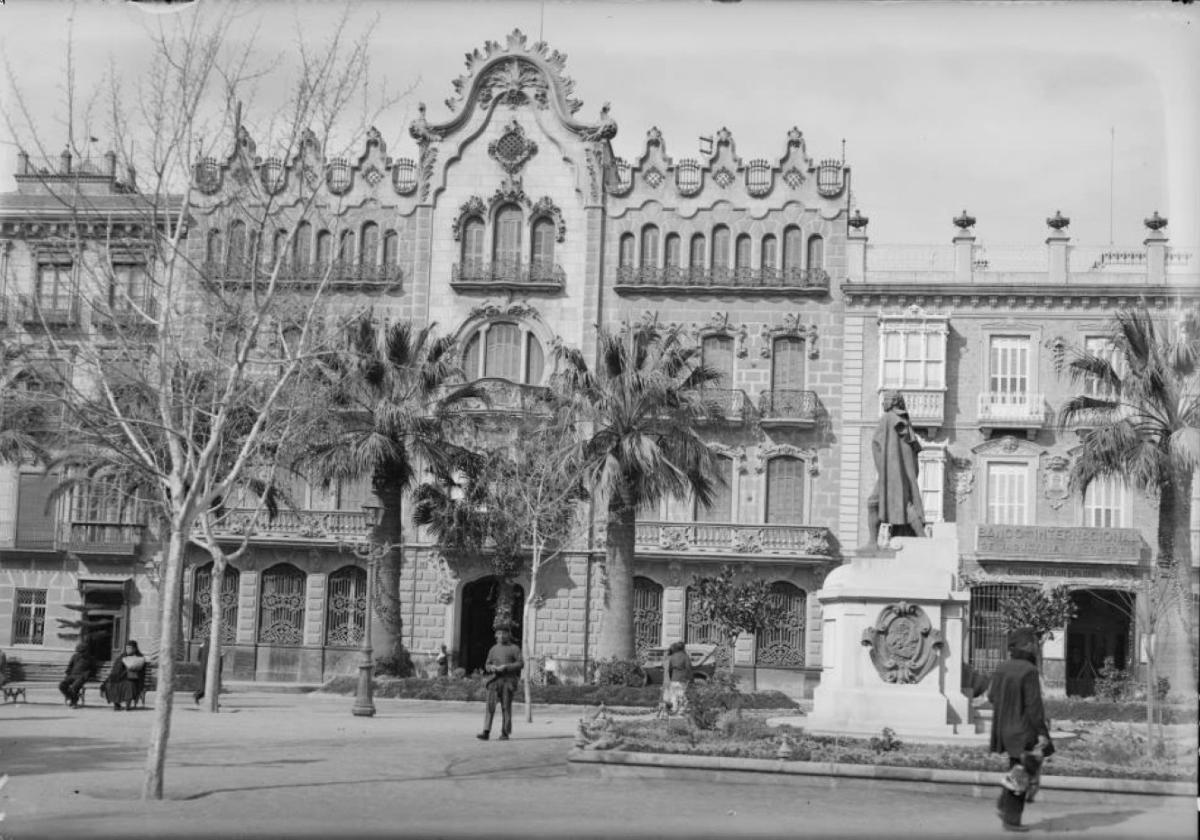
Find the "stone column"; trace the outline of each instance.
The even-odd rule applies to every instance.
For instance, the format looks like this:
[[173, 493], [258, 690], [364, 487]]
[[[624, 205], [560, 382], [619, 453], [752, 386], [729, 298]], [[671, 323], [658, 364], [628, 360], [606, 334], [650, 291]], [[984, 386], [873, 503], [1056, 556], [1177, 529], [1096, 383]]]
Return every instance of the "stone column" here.
[[1055, 216], [1047, 219], [1047, 225], [1052, 229], [1046, 240], [1048, 251], [1048, 278], [1050, 283], [1060, 285], [1068, 283], [1068, 251], [1067, 247], [1070, 240], [1064, 231], [1070, 222], [1069, 218], [1062, 216], [1061, 212], [1056, 212]]
[[1147, 283], [1154, 285], [1165, 283], [1167, 248], [1168, 237], [1162, 232], [1167, 223], [1167, 219], [1159, 216], [1156, 211], [1151, 217], [1145, 220], [1145, 225], [1150, 231], [1144, 241], [1146, 251]]
[[306, 646], [322, 646], [324, 634], [325, 602], [328, 576], [324, 573], [310, 573], [307, 577], [305, 618], [303, 638]]
[[964, 209], [962, 214], [952, 221], [959, 230], [952, 240], [954, 247], [954, 282], [959, 283], [972, 283], [975, 237], [972, 229], [977, 219], [968, 215]]

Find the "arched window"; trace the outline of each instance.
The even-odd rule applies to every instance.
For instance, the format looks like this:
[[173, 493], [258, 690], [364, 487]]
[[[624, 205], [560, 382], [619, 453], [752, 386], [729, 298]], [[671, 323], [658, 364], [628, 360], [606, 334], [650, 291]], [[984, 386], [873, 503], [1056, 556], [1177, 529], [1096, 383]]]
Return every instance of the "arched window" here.
[[669, 233], [664, 240], [664, 266], [668, 268], [678, 268], [681, 264], [681, 249], [680, 238], [677, 233]]
[[[383, 265], [390, 267], [398, 265], [398, 234], [393, 230], [389, 230], [384, 234], [383, 245]], [[482, 245], [482, 230], [480, 233], [480, 245]]]
[[309, 265], [312, 257], [312, 241], [313, 237], [311, 224], [304, 220], [297, 226], [293, 243], [293, 255], [294, 263], [298, 266], [305, 267]]
[[224, 240], [222, 232], [218, 229], [214, 228], [209, 231], [207, 239], [206, 252], [205, 260], [209, 263], [215, 265], [219, 265], [223, 264], [224, 256]]
[[287, 243], [288, 231], [280, 229], [276, 231], [272, 243], [272, 248], [270, 256], [272, 266], [285, 259], [285, 248]]
[[471, 272], [468, 276], [474, 276], [483, 271], [483, 264], [485, 260], [485, 226], [483, 220], [477, 217], [473, 217], [465, 221], [462, 244], [462, 255], [464, 267]]
[[789, 273], [794, 272], [798, 273], [802, 266], [802, 234], [799, 228], [795, 226], [788, 226], [784, 232], [784, 248], [782, 268]]
[[751, 266], [751, 237], [747, 234], [742, 234], [737, 237], [735, 246], [734, 259], [734, 266], [735, 270], [740, 271], [748, 270]]
[[807, 246], [807, 266], [810, 270], [823, 269], [823, 238], [819, 235], [814, 235], [809, 238]]
[[353, 647], [359, 645], [363, 639], [367, 609], [366, 591], [367, 585], [367, 574], [364, 569], [354, 566], [346, 566], [329, 575], [327, 585], [326, 619], [325, 626], [325, 645], [335, 647]]
[[316, 239], [316, 264], [322, 267], [326, 266], [330, 263], [332, 256], [332, 251], [333, 235], [327, 230], [322, 230], [318, 232]]
[[469, 380], [485, 377], [496, 377], [523, 384], [540, 384], [544, 374], [544, 351], [537, 337], [525, 327], [511, 322], [492, 322], [482, 327], [470, 336], [466, 343], [463, 358], [463, 372]]
[[379, 229], [376, 223], [369, 221], [363, 224], [361, 231], [361, 256], [360, 261], [362, 265], [374, 267], [379, 264]]
[[531, 269], [530, 280], [552, 279], [554, 275], [554, 264], [555, 226], [553, 220], [544, 217], [536, 220], [531, 228], [531, 256], [530, 265]]
[[766, 521], [770, 524], [804, 524], [804, 482], [805, 464], [802, 459], [789, 456], [780, 456], [769, 460], [767, 466], [767, 484]]
[[646, 649], [661, 646], [662, 640], [663, 587], [649, 578], [639, 576], [635, 576], [633, 580], [635, 652], [639, 659], [644, 656]]
[[761, 245], [760, 267], [765, 271], [772, 271], [778, 267], [778, 242], [776, 236], [769, 234], [763, 237]]
[[705, 258], [706, 246], [706, 238], [702, 233], [693, 234], [690, 242], [689, 259], [689, 269], [693, 284], [702, 282], [706, 264]]
[[[211, 586], [214, 564], [210, 562], [194, 570], [193, 582], [191, 638], [197, 640], [208, 639], [211, 625]], [[238, 570], [226, 564], [222, 577], [219, 603], [222, 617], [221, 642], [233, 644], [236, 640], [238, 608], [238, 595], [240, 576]]]
[[727, 275], [730, 264], [730, 232], [728, 227], [724, 225], [719, 225], [714, 228], [712, 236], [712, 250], [711, 267], [714, 277], [714, 282], [717, 276], [723, 277]]
[[505, 267], [510, 267], [515, 270], [521, 260], [522, 249], [521, 244], [521, 232], [523, 220], [522, 211], [516, 205], [506, 205], [500, 209], [496, 216], [493, 249], [493, 261]]
[[656, 225], [647, 225], [642, 228], [641, 241], [641, 251], [640, 268], [658, 268], [659, 230]]
[[306, 575], [292, 564], [282, 563], [269, 568], [262, 573], [260, 589], [258, 639], [259, 643], [286, 646], [300, 646], [303, 642], [306, 588]]
[[761, 667], [800, 668], [805, 665], [805, 628], [807, 617], [807, 600], [805, 591], [788, 582], [780, 581], [772, 584], [768, 600], [778, 606], [781, 611], [780, 617], [775, 625], [759, 634], [756, 640], [756, 664]]
[[353, 231], [345, 230], [340, 234], [338, 261], [344, 265], [350, 265], [354, 263], [356, 254], [355, 246], [356, 244], [356, 238]]
[[624, 268], [628, 269], [633, 267], [634, 263], [635, 239], [633, 233], [625, 233], [620, 236], [619, 245], [618, 264], [620, 268]]
[[229, 245], [227, 257], [227, 264], [231, 270], [238, 270], [244, 267], [246, 256], [246, 224], [242, 221], [238, 220], [231, 223], [229, 235]]
[[714, 463], [715, 470], [712, 505], [704, 506], [697, 501], [695, 505], [694, 518], [696, 522], [729, 523], [734, 522], [733, 503], [733, 461], [730, 457], [718, 456]]

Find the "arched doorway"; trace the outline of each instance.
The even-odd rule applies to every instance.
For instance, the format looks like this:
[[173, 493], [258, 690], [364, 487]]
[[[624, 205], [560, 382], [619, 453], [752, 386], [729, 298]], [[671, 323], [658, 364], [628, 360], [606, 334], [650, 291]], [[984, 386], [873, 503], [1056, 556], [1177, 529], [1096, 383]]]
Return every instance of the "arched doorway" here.
[[[489, 648], [495, 643], [494, 624], [501, 585], [501, 579], [494, 575], [484, 577], [464, 585], [462, 592], [459, 649], [456, 665], [465, 669], [467, 674], [483, 669]], [[520, 642], [522, 637], [522, 621], [525, 594], [522, 586], [513, 583], [512, 628], [514, 641]]]
[[1070, 696], [1092, 696], [1095, 692], [1095, 681], [1107, 657], [1111, 657], [1118, 668], [1128, 668], [1135, 664], [1132, 660], [1132, 619], [1135, 601], [1133, 594], [1125, 591], [1106, 589], [1073, 591], [1072, 597], [1077, 607], [1077, 615], [1066, 627], [1066, 693]]

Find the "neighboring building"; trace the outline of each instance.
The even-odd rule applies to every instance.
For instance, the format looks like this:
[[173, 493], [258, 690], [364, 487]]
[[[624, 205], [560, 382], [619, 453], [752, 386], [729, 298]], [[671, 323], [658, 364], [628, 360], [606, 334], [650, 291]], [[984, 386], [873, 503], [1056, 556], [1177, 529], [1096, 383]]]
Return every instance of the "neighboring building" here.
[[[965, 223], [950, 249], [868, 249], [862, 216], [850, 217], [849, 168], [840, 160], [812, 160], [799, 129], [786, 133], [777, 159], [742, 160], [727, 129], [716, 133], [700, 159], [672, 159], [658, 130], [651, 128], [637, 161], [614, 158], [610, 142], [618, 130], [604, 106], [596, 122], [581, 122], [561, 55], [516, 34], [469, 56], [447, 123], [414, 122], [415, 158], [392, 159], [374, 129], [357, 159], [327, 161], [312, 137], [291, 160], [262, 159], [243, 130], [228, 160], [199, 162], [189, 248], [206, 277], [237, 281], [251, 259], [269, 260], [294, 221], [296, 190], [318, 189], [321, 212], [297, 224], [286, 277], [302, 290], [321, 266], [333, 265], [328, 311], [343, 314], [370, 308], [379, 319], [434, 323], [460, 340], [463, 368], [493, 395], [488, 412], [518, 411], [527, 390], [545, 383], [555, 339], [593, 354], [597, 324], [610, 329], [645, 318], [683, 325], [726, 379], [715, 392], [728, 422], [708, 430], [726, 480], [710, 509], [679, 500], [638, 517], [635, 621], [638, 647], [715, 639], [689, 604], [688, 581], [728, 564], [770, 581], [787, 617], [774, 632], [737, 642], [735, 664], [757, 662], [759, 685], [808, 693], [820, 674], [821, 620], [816, 595], [826, 574], [865, 539], [864, 501], [874, 477], [866, 437], [879, 415], [878, 390], [898, 386], [930, 444], [922, 459], [927, 509], [960, 524], [965, 576], [973, 575], [971, 657], [986, 667], [998, 649], [992, 618], [1000, 586], [1060, 575], [1098, 591], [1147, 562], [1154, 535], [1145, 498], [1126, 505], [1117, 488], [1101, 488], [1084, 503], [1065, 497], [1061, 480], [1072, 439], [1053, 433], [1045, 405], [1061, 404], [1069, 386], [1053, 379], [1053, 350], [1100, 334], [1112, 308], [1146, 298], [1154, 306], [1194, 302], [1196, 272], [1154, 232], [1144, 254], [1096, 255], [1094, 271], [1069, 273], [1065, 237], [1052, 234], [1048, 255], [1005, 273], [1000, 253], [981, 255]], [[366, 536], [366, 488], [296, 488], [301, 507], [268, 523], [246, 511], [230, 524], [230, 536], [252, 534], [250, 550], [227, 572], [222, 602], [233, 678], [313, 682], [353, 669], [366, 606], [366, 571], [343, 543]], [[481, 667], [491, 633], [496, 584], [485, 558], [451, 564], [421, 531], [409, 526], [401, 586], [405, 643], [422, 666], [443, 643], [468, 672]], [[575, 677], [591, 662], [602, 621], [604, 534], [594, 527], [545, 574], [537, 612], [537, 648]], [[1127, 627], [1090, 603], [1056, 657], [1133, 650]], [[195, 646], [207, 627], [208, 564], [198, 559], [185, 578], [185, 632]], [[251, 230], [228, 193], [253, 177], [280, 210], [269, 232]], [[27, 561], [4, 517], [33, 517], [30, 506], [0, 503], [0, 575]], [[51, 612], [75, 595], [74, 554], [59, 551], [40, 561], [59, 570]], [[1120, 529], [1088, 542], [1047, 526], [1081, 526], [1086, 522]], [[15, 262], [4, 276], [28, 278], [30, 270]], [[309, 171], [327, 171], [325, 182], [307, 180]], [[3, 232], [23, 249], [23, 234]], [[9, 640], [0, 614], [0, 646]]]

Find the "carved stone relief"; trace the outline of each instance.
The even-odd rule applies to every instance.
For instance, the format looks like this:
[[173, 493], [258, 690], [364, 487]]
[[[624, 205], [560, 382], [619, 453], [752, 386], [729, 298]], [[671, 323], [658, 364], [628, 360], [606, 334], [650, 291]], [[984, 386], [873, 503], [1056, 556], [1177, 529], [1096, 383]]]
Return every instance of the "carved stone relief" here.
[[862, 645], [868, 648], [872, 663], [884, 682], [900, 684], [917, 684], [936, 666], [944, 641], [940, 631], [933, 628], [927, 615], [919, 605], [902, 601], [889, 605], [882, 610], [873, 626], [863, 631]]

